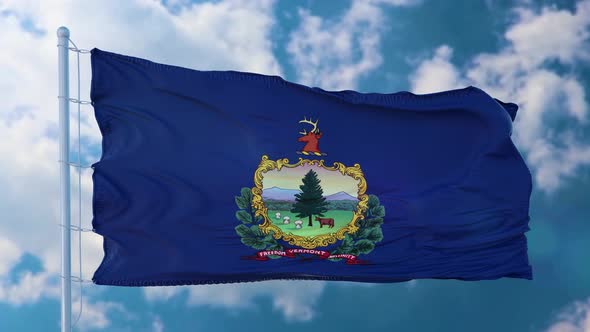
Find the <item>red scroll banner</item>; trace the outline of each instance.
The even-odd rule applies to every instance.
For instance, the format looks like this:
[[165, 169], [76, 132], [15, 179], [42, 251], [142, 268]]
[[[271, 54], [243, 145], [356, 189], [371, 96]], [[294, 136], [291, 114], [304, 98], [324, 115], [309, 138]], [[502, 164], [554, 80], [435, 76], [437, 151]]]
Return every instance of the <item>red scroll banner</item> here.
[[346, 264], [362, 264], [362, 261], [357, 259], [357, 256], [349, 254], [339, 254], [331, 255], [329, 251], [309, 249], [300, 249], [297, 248], [293, 249], [287, 249], [283, 251], [273, 250], [265, 250], [257, 252], [255, 256], [250, 258], [259, 261], [265, 261], [269, 260], [268, 256], [278, 256], [290, 258], [295, 258], [297, 254], [308, 254], [317, 256], [321, 259], [331, 259], [335, 258], [346, 259]]
[[331, 255], [327, 258], [342, 258], [346, 259], [346, 264], [356, 265], [357, 264], [362, 264], [365, 262], [360, 260], [359, 260], [357, 256], [349, 254], [338, 254], [334, 255]]
[[308, 249], [286, 249], [285, 251], [267, 250], [257, 252], [255, 259], [265, 261], [269, 259], [267, 256], [273, 255], [291, 258], [295, 258], [295, 254], [309, 254], [318, 256], [320, 258], [325, 259], [329, 257], [330, 253], [327, 251]]

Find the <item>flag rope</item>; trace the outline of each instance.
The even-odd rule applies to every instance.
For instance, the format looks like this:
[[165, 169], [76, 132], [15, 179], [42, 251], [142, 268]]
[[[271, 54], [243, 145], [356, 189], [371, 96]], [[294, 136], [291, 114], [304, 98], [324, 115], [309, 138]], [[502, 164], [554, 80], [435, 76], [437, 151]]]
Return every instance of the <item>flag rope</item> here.
[[[68, 49], [72, 50], [73, 48], [76, 53], [77, 63], [77, 135], [77, 164], [81, 166], [81, 118], [80, 111], [82, 103], [80, 100], [80, 80], [80, 56], [81, 52], [73, 41], [69, 38], [70, 43], [75, 46]], [[78, 178], [78, 228], [81, 229], [82, 209], [81, 177], [82, 168], [77, 168]], [[72, 324], [72, 328], [76, 326], [81, 317], [83, 309], [83, 284], [81, 281], [79, 284], [79, 311], [76, 319]], [[79, 267], [79, 272], [78, 279], [82, 280], [82, 238], [81, 236], [82, 232], [78, 231], [78, 245]], [[76, 277], [72, 277], [73, 282]], [[71, 98], [69, 102], [72, 102]]]
[[65, 99], [73, 103], [75, 103], [85, 105], [90, 105], [93, 103], [90, 101], [86, 101], [74, 98], [67, 98], [64, 96], [57, 96], [58, 99]]
[[[95, 230], [90, 228], [85, 228], [79, 227], [74, 225], [74, 226], [71, 225], [69, 226], [70, 230], [80, 232], [95, 232]], [[62, 224], [58, 224], [58, 226], [63, 227], [67, 227], [66, 225]]]
[[58, 160], [58, 163], [64, 163], [71, 166], [77, 168], [79, 168], [88, 169], [93, 167], [90, 165], [86, 165], [75, 163], [65, 161], [61, 160]]
[[[84, 279], [80, 278], [76, 276], [72, 276], [69, 278], [72, 282], [83, 283], [90, 283], [94, 282], [92, 280]], [[67, 278], [65, 276], [61, 275], [59, 276], [63, 279]], [[76, 324], [75, 323], [71, 325], [73, 326], [72, 327]]]
[[84, 54], [89, 53], [92, 51], [85, 49], [79, 49], [74, 43], [71, 39], [69, 39], [70, 41], [74, 46], [75, 47], [69, 47], [68, 49], [71, 51], [76, 52], [80, 54]]
[[77, 98], [70, 98], [58, 95], [58, 99], [64, 99], [72, 103], [77, 104], [77, 163], [73, 163], [65, 160], [58, 160], [58, 162], [66, 164], [77, 169], [78, 181], [78, 226], [69, 225], [69, 227], [63, 224], [57, 224], [62, 228], [66, 227], [73, 231], [78, 232], [78, 255], [79, 267], [78, 276], [69, 276], [59, 275], [63, 279], [68, 279], [73, 282], [78, 282], [80, 286], [79, 291], [79, 311], [76, 319], [69, 327], [74, 328], [80, 320], [83, 309], [83, 283], [92, 283], [92, 280], [82, 279], [82, 232], [94, 232], [94, 229], [81, 227], [82, 219], [82, 201], [81, 178], [82, 170], [92, 168], [90, 165], [83, 165], [81, 159], [81, 105], [91, 105], [92, 101], [85, 101], [80, 99], [81, 92], [80, 65], [80, 54], [85, 54], [90, 53], [90, 50], [81, 49], [68, 37], [67, 37], [72, 46], [67, 49], [76, 53], [77, 67]]

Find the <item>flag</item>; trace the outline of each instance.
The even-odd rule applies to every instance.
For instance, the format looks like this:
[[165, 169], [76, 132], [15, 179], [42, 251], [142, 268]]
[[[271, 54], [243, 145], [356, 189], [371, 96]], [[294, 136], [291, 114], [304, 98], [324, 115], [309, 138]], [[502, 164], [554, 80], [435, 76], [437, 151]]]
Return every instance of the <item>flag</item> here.
[[280, 77], [233, 71], [199, 71], [93, 49], [91, 57], [92, 68], [91, 99], [102, 136], [102, 156], [93, 166], [93, 230], [104, 238], [104, 258], [92, 279], [97, 285], [144, 286], [229, 283], [282, 279], [300, 279], [372, 282], [397, 282], [423, 278], [478, 280], [506, 277], [533, 279], [526, 251], [532, 176], [510, 137], [518, 105], [497, 100], [475, 86], [421, 95], [405, 92], [385, 94], [325, 90], [289, 82]]

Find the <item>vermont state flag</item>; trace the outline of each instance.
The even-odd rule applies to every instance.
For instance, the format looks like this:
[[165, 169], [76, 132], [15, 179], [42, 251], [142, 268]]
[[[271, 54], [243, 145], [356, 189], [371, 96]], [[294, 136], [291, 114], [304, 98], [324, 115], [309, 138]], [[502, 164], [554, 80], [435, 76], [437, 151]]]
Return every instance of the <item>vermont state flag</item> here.
[[91, 97], [102, 138], [102, 157], [93, 166], [93, 229], [104, 238], [104, 259], [92, 278], [97, 285], [144, 286], [228, 283], [282, 279], [303, 279], [372, 282], [396, 282], [422, 278], [477, 280], [506, 277], [532, 279], [527, 251], [531, 174], [510, 138], [518, 105], [501, 102], [475, 87], [421, 95], [405, 92], [386, 94], [333, 91], [288, 82], [279, 77], [232, 71], [197, 71], [93, 49]]

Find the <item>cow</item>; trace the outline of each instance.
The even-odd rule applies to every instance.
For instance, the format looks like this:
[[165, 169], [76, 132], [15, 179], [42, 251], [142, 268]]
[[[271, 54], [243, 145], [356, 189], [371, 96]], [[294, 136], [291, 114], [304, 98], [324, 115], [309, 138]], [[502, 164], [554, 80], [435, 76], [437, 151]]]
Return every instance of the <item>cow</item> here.
[[280, 219], [281, 218], [281, 214], [282, 213], [279, 212], [275, 213], [275, 217], [276, 219]]
[[322, 228], [324, 224], [325, 225], [329, 226], [329, 228], [333, 228], [334, 226], [334, 219], [332, 218], [321, 218], [316, 216], [315, 219], [315, 220], [320, 222], [320, 228]]
[[285, 224], [289, 224], [290, 222], [290, 218], [289, 216], [285, 216], [283, 219], [283, 223]]

